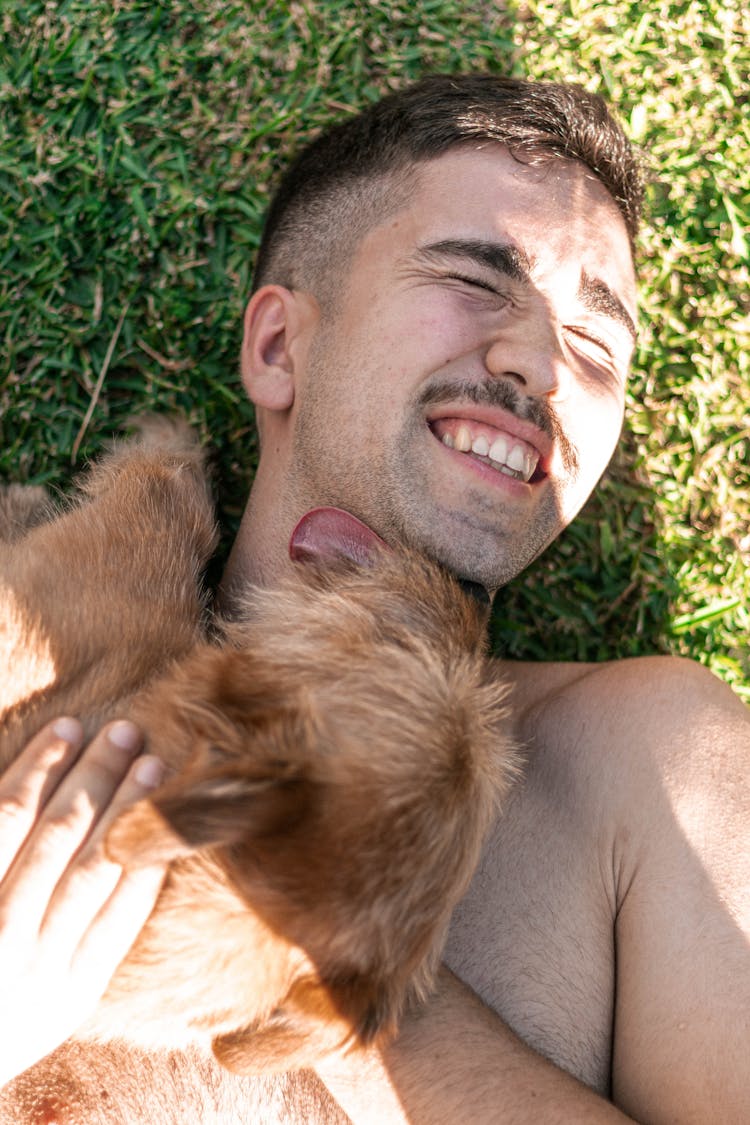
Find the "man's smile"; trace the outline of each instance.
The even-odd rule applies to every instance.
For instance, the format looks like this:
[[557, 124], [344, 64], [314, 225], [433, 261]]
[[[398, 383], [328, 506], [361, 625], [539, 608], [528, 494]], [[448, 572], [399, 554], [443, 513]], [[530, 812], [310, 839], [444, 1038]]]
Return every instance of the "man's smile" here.
[[507, 381], [476, 383], [464, 381], [432, 385], [421, 397], [427, 423], [434, 436], [449, 448], [479, 460], [517, 480], [533, 484], [542, 483], [553, 471], [553, 465], [571, 481], [578, 475], [579, 463], [576, 449], [565, 433], [552, 405], [543, 399], [523, 396]]
[[549, 473], [555, 445], [553, 437], [534, 422], [520, 417], [511, 410], [475, 402], [460, 404], [447, 402], [427, 410], [427, 422], [432, 434], [446, 447], [483, 464], [508, 478], [527, 484], [537, 484], [546, 479]]
[[431, 426], [432, 431], [442, 444], [461, 453], [470, 453], [493, 468], [515, 479], [525, 482], [540, 480], [545, 474], [539, 467], [541, 453], [532, 445], [503, 430], [469, 419], [450, 417], [435, 420]]

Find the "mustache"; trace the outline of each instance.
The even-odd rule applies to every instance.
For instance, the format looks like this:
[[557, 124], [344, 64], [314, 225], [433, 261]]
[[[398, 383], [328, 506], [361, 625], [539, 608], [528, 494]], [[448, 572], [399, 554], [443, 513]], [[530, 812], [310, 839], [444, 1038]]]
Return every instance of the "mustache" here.
[[495, 381], [483, 383], [453, 380], [433, 384], [424, 391], [420, 399], [420, 406], [425, 407], [449, 402], [455, 404], [468, 402], [480, 406], [504, 409], [522, 421], [531, 422], [554, 442], [560, 451], [563, 464], [570, 475], [576, 475], [579, 467], [579, 460], [576, 449], [567, 437], [555, 412], [548, 401], [521, 395], [512, 384], [505, 381]]

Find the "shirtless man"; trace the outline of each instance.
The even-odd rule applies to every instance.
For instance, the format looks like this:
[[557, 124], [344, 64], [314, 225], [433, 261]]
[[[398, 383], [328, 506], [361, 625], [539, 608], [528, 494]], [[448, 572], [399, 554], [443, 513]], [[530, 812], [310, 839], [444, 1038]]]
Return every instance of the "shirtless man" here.
[[[333, 131], [292, 169], [271, 211], [242, 345], [242, 378], [257, 411], [262, 447], [259, 469], [226, 574], [224, 601], [242, 581], [270, 582], [285, 564], [288, 535], [300, 514], [319, 503], [346, 506], [388, 540], [416, 543], [461, 575], [495, 589], [530, 563], [577, 513], [607, 464], [620, 433], [636, 312], [632, 244], [641, 190], [628, 144], [597, 102], [578, 90], [473, 77], [428, 80]], [[495, 826], [471, 889], [455, 915], [438, 993], [385, 1052], [329, 1059], [319, 1077], [354, 1122], [475, 1122], [746, 1122], [750, 1114], [750, 808], [748, 711], [731, 691], [698, 665], [672, 658], [646, 658], [601, 665], [505, 665], [512, 682], [516, 733], [527, 753], [525, 777]], [[321, 1087], [227, 1082], [232, 1116], [188, 1110], [191, 1089], [209, 1079], [184, 1067], [182, 1106], [140, 1105], [143, 1121], [334, 1121], [340, 1113]], [[84, 860], [70, 859], [69, 880], [83, 863], [98, 872], [96, 817], [107, 816], [119, 774], [104, 774], [106, 731], [84, 753], [50, 800], [70, 807], [78, 774], [100, 778], [87, 820], [74, 830], [43, 809], [20, 852], [20, 873], [50, 868], [50, 821], [56, 821], [57, 878], [85, 836]], [[44, 731], [0, 795], [0, 815], [12, 804], [25, 837], [45, 774], [37, 758], [69, 743]], [[78, 940], [91, 944], [125, 892], [147, 909], [154, 886], [135, 890], [125, 875], [119, 892], [107, 884], [103, 916], [77, 911]], [[0, 884], [1, 937], [19, 930], [30, 877]], [[50, 1048], [50, 1041], [21, 1047], [9, 1026], [6, 1078]], [[53, 897], [40, 933], [80, 894], [75, 883]], [[21, 979], [19, 954], [2, 962], [5, 978]], [[113, 801], [132, 799], [135, 781], [130, 773]], [[101, 1120], [137, 1120], [122, 1093], [122, 1113]], [[24, 963], [33, 980], [34, 943], [27, 938]], [[58, 1040], [76, 1025], [68, 1006]]]

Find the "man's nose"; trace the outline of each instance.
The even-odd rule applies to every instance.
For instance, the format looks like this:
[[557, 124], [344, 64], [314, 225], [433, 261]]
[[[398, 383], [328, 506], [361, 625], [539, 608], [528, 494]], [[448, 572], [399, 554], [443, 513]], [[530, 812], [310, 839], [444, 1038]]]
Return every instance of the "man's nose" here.
[[510, 332], [506, 331], [491, 342], [485, 356], [485, 367], [494, 378], [505, 378], [513, 380], [525, 394], [536, 397], [545, 397], [553, 401], [562, 401], [570, 394], [572, 374], [556, 331], [552, 324], [527, 323], [519, 322]]

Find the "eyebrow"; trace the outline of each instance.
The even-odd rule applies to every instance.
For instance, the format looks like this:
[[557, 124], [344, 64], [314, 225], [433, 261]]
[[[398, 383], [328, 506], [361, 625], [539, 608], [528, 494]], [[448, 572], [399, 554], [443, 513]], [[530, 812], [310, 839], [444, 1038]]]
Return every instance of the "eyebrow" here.
[[[535, 261], [517, 245], [484, 240], [460, 239], [446, 239], [420, 247], [419, 254], [425, 257], [460, 257], [493, 270], [523, 284], [532, 285], [531, 272]], [[591, 277], [583, 269], [577, 295], [582, 304], [592, 312], [602, 314], [614, 320], [626, 329], [634, 344], [638, 338], [635, 323], [621, 300], [604, 281]]]
[[436, 242], [419, 248], [419, 253], [426, 257], [460, 257], [493, 270], [521, 283], [531, 284], [530, 274], [533, 263], [527, 254], [515, 245], [483, 240], [459, 239], [449, 239]]
[[634, 344], [637, 343], [637, 330], [633, 320], [621, 300], [603, 281], [590, 277], [583, 269], [578, 291], [578, 296], [584, 306], [594, 312], [606, 315], [626, 328]]

